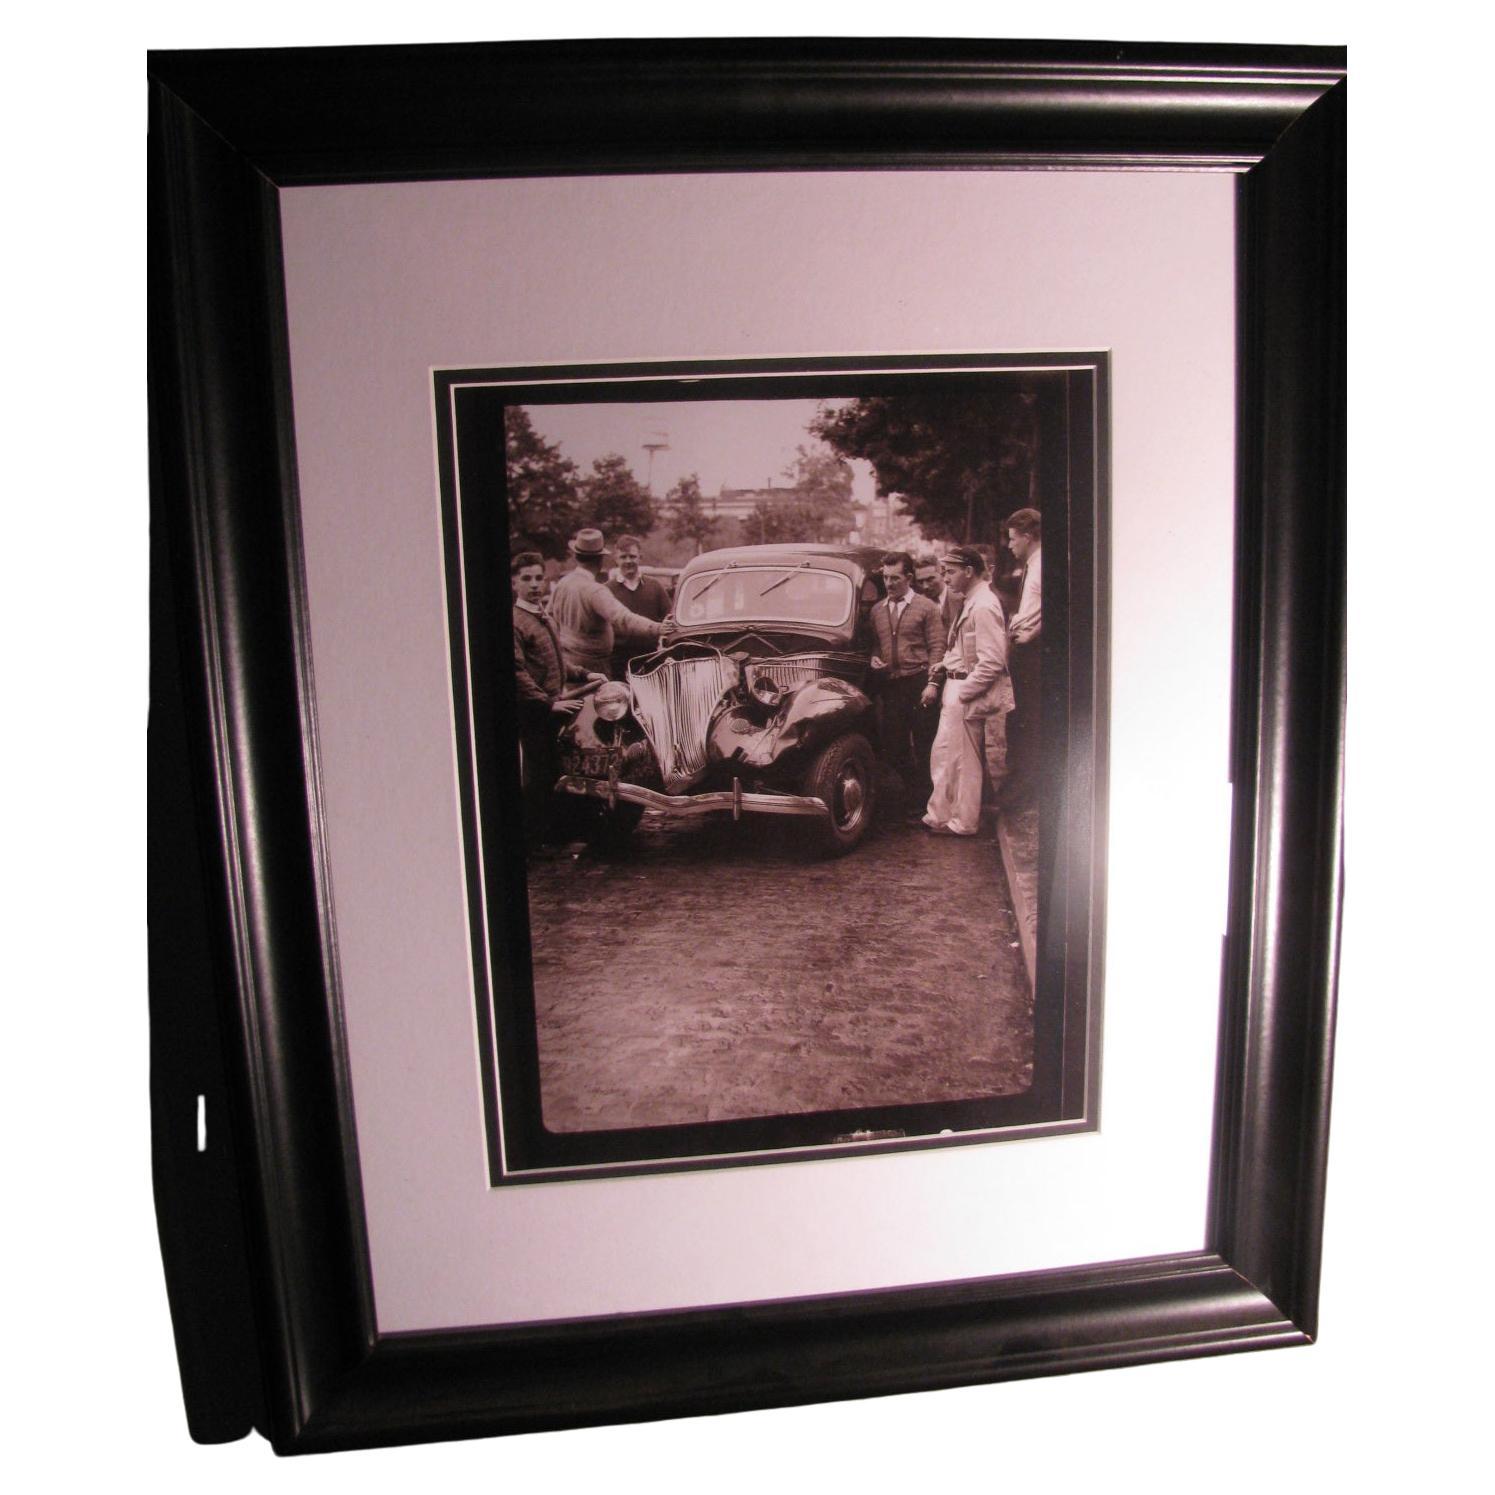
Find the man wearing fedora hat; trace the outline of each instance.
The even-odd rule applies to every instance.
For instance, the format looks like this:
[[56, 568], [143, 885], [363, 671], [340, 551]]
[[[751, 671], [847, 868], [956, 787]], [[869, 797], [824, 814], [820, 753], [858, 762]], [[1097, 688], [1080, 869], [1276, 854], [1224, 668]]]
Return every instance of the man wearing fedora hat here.
[[607, 552], [601, 530], [585, 527], [567, 545], [577, 565], [557, 583], [551, 601], [551, 615], [556, 624], [568, 666], [605, 674], [609, 672], [617, 634], [658, 641], [664, 624], [635, 613], [618, 600], [599, 578]]

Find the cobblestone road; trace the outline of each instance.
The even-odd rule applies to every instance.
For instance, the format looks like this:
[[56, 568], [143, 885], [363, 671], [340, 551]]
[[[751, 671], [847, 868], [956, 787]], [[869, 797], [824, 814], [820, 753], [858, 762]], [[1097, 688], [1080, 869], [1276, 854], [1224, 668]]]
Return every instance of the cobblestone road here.
[[938, 838], [898, 822], [881, 826], [849, 858], [808, 862], [796, 853], [796, 823], [760, 818], [667, 825], [647, 814], [627, 855], [608, 861], [589, 851], [549, 850], [529, 869], [543, 1117], [553, 1132], [633, 1127], [1018, 1093], [1031, 1083], [1032, 1005], [1010, 898], [995, 838]]

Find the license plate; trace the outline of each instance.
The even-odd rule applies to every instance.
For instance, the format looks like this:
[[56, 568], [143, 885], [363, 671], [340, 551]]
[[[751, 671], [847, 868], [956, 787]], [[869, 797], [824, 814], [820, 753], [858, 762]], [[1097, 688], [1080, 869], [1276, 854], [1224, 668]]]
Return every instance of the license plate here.
[[609, 774], [609, 755], [606, 750], [592, 750], [584, 750], [581, 756], [581, 775], [589, 778], [607, 778]]

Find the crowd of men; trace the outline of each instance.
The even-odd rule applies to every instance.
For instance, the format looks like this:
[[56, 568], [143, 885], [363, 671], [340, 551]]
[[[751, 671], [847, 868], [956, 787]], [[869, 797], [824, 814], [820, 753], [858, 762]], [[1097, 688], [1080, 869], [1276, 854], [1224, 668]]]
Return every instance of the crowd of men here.
[[1012, 616], [990, 582], [988, 555], [977, 545], [953, 545], [941, 559], [914, 560], [907, 552], [888, 553], [881, 562], [886, 593], [870, 614], [875, 639], [872, 666], [883, 749], [904, 787], [907, 816], [937, 835], [973, 836], [979, 833], [983, 797], [995, 808], [1010, 809], [1027, 803], [1033, 792], [1040, 709], [1039, 645], [1041, 636], [1041, 515], [1034, 509], [1020, 509], [1007, 519], [1007, 546], [1021, 568]]
[[578, 711], [585, 691], [621, 674], [628, 657], [657, 645], [670, 607], [670, 596], [658, 582], [641, 574], [641, 542], [628, 534], [618, 539], [616, 573], [606, 581], [601, 578], [607, 553], [603, 532], [587, 527], [568, 543], [576, 565], [547, 592], [544, 556], [527, 550], [512, 556], [513, 626], [518, 735], [523, 756], [524, 819], [532, 844], [542, 836], [550, 790], [559, 772], [557, 737], [560, 722]]
[[[984, 801], [998, 810], [1022, 806], [1033, 794], [1040, 711], [1041, 515], [1024, 507], [1005, 522], [1007, 548], [1021, 568], [1012, 615], [991, 583], [989, 551], [973, 545], [954, 545], [939, 559], [892, 551], [881, 560], [885, 594], [871, 609], [871, 677], [884, 753], [903, 786], [906, 816], [936, 835], [978, 835]], [[544, 557], [533, 551], [512, 557], [514, 652], [520, 741], [525, 755], [526, 824], [534, 828], [545, 824], [544, 800], [558, 770], [556, 740], [559, 721], [576, 712], [586, 691], [624, 673], [628, 659], [656, 647], [667, 627], [672, 598], [658, 581], [641, 573], [641, 542], [628, 534], [617, 540], [614, 571], [604, 580], [606, 540], [598, 529], [582, 529], [568, 545], [576, 564], [547, 592]]]

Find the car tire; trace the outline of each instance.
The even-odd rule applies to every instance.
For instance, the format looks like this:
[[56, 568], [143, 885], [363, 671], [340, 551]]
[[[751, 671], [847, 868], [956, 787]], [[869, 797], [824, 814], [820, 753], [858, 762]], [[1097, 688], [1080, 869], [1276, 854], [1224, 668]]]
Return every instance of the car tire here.
[[848, 853], [861, 843], [871, 824], [876, 804], [876, 762], [870, 743], [861, 734], [848, 734], [832, 741], [818, 753], [805, 774], [802, 793], [821, 799], [831, 810], [830, 820], [815, 819], [810, 839], [811, 849], [821, 856], [839, 856]]

